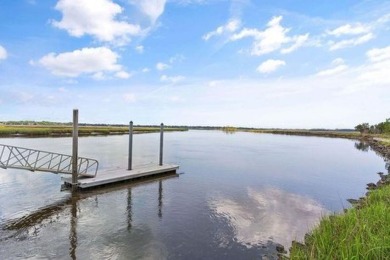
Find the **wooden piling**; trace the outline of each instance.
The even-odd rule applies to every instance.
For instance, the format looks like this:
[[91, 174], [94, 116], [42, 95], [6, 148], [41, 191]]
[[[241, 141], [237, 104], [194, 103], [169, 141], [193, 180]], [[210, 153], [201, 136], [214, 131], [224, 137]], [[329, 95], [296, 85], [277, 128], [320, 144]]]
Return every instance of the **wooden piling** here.
[[160, 128], [160, 146], [159, 161], [159, 165], [162, 166], [163, 164], [163, 141], [164, 129], [164, 125], [165, 124], [161, 123]]
[[128, 164], [128, 170], [132, 170], [132, 154], [133, 138], [133, 123], [134, 122], [130, 121], [129, 126], [129, 147]]
[[73, 112], [73, 133], [72, 152], [72, 186], [75, 190], [77, 188], [78, 178], [78, 130], [78, 109], [74, 109]]

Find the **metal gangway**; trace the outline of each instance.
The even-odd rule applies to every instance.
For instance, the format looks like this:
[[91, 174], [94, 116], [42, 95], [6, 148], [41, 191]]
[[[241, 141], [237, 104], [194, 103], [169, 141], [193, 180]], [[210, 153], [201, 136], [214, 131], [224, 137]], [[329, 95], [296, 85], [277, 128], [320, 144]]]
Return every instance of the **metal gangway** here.
[[[0, 168], [6, 169], [9, 168], [37, 171], [50, 172], [57, 174], [72, 174], [72, 156], [68, 155], [19, 147], [0, 144]], [[99, 162], [93, 159], [78, 157], [77, 166], [77, 172], [79, 176], [88, 177], [95, 177], [97, 173]]]

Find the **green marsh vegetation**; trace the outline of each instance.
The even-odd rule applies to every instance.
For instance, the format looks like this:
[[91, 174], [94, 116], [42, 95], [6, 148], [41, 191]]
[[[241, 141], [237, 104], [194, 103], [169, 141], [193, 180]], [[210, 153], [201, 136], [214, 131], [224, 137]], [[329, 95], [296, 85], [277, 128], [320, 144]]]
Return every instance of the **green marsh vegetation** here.
[[[67, 124], [57, 124], [53, 123], [39, 124], [40, 122], [37, 124], [26, 124], [22, 125], [10, 124], [4, 123], [0, 125], [0, 136], [6, 137], [7, 136], [24, 136], [28, 137], [43, 136], [66, 136], [72, 134], [72, 127], [71, 123]], [[96, 125], [79, 125], [79, 135], [83, 136], [88, 135], [102, 135], [123, 134], [127, 134], [129, 130], [128, 126], [124, 126]], [[160, 127], [158, 126], [134, 126], [134, 133], [145, 133], [160, 132]], [[188, 128], [180, 127], [164, 127], [164, 131], [186, 131]]]
[[[387, 162], [388, 175], [380, 174], [381, 180], [376, 184], [367, 185], [373, 187], [366, 196], [358, 200], [354, 201], [353, 207], [346, 210], [341, 214], [334, 214], [323, 218], [318, 226], [305, 236], [304, 244], [294, 242], [290, 250], [290, 259], [390, 259], [390, 164]], [[379, 147], [375, 144], [382, 152], [387, 161], [390, 160], [390, 119], [387, 119], [383, 122], [371, 126], [367, 123], [358, 124], [355, 128], [360, 134], [360, 138], [368, 140], [372, 143], [379, 142]]]
[[226, 133], [234, 133], [238, 130], [237, 129], [236, 127], [228, 126], [224, 126], [226, 127], [222, 127], [221, 130]]
[[305, 236], [305, 244], [294, 243], [290, 251], [290, 259], [390, 259], [390, 185], [385, 185], [376, 190], [372, 190], [364, 200], [360, 200], [358, 204], [346, 211], [346, 213], [327, 216], [322, 219], [318, 227]]

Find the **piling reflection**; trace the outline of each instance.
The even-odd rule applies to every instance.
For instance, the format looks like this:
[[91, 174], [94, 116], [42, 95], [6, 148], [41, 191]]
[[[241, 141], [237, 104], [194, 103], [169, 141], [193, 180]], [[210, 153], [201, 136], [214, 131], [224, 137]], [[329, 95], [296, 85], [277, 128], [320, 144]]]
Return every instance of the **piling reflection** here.
[[70, 243], [69, 254], [71, 259], [76, 259], [77, 238], [77, 203], [79, 199], [78, 195], [77, 193], [73, 193], [71, 197], [71, 205], [70, 212], [71, 210], [70, 223], [70, 230], [69, 239]]
[[[45, 226], [44, 223], [60, 221], [64, 217], [57, 217], [69, 215], [68, 238], [68, 255], [70, 259], [77, 259], [77, 255], [82, 258], [85, 252], [77, 251], [79, 244], [78, 229], [86, 229], [85, 224], [89, 225], [90, 217], [85, 218], [80, 207], [84, 209], [89, 200], [93, 203], [95, 208], [104, 207], [108, 207], [107, 202], [100, 202], [100, 206], [98, 197], [103, 194], [106, 197], [112, 194], [124, 191], [127, 196], [126, 207], [123, 211], [126, 211], [125, 222], [126, 220], [128, 234], [133, 231], [133, 200], [138, 198], [134, 192], [134, 188], [148, 184], [159, 183], [154, 187], [158, 189], [157, 204], [157, 214], [160, 219], [163, 215], [163, 181], [180, 176], [172, 173], [157, 177], [147, 178], [129, 183], [124, 183], [117, 185], [109, 186], [94, 190], [70, 194], [69, 198], [54, 203], [21, 218], [10, 220], [0, 227], [3, 230], [12, 231], [13, 235], [2, 238], [1, 240], [9, 239], [13, 238], [19, 240], [21, 236], [20, 233], [24, 231], [26, 237], [30, 237], [34, 230], [39, 230], [41, 226]], [[103, 220], [103, 222], [97, 223], [97, 227], [100, 227], [107, 220]], [[91, 207], [87, 207], [85, 211], [90, 211]], [[139, 227], [135, 232], [139, 235]], [[80, 217], [82, 220], [80, 223]], [[106, 203], [106, 205], [101, 204]]]
[[[234, 240], [249, 248], [259, 245], [263, 245], [271, 241], [282, 244], [286, 249], [290, 246], [292, 240], [302, 240], [305, 233], [318, 222], [323, 215], [328, 212], [325, 208], [313, 199], [284, 191], [276, 188], [268, 188], [259, 191], [249, 188], [247, 192], [247, 199], [243, 202], [225, 198], [216, 198], [210, 202], [210, 207], [218, 218], [222, 218], [226, 220], [229, 226], [233, 227], [234, 236]], [[220, 235], [222, 239], [220, 245], [224, 244], [223, 240], [229, 240], [224, 235]]]
[[130, 187], [127, 192], [127, 227], [128, 231], [130, 231], [132, 226], [132, 195], [132, 191]]
[[158, 204], [158, 214], [159, 218], [162, 218], [162, 209], [163, 203], [162, 198], [163, 200], [163, 193], [162, 182], [160, 179], [159, 183], [159, 187]]

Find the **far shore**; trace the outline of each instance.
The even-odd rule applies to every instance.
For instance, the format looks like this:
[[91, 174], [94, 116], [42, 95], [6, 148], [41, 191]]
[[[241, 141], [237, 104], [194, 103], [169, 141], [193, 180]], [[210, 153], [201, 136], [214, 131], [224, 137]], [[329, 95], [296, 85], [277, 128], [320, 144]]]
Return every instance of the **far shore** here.
[[[253, 128], [220, 127], [192, 126], [164, 126], [164, 131], [169, 132], [195, 130], [221, 130], [227, 133], [243, 132], [287, 135], [310, 136], [353, 139], [357, 140], [372, 139], [377, 140], [386, 146], [390, 146], [390, 136], [382, 134], [361, 134], [360, 132], [349, 129], [338, 129], [334, 130], [320, 129], [275, 129]], [[0, 124], [0, 138], [13, 137], [67, 137], [72, 135], [72, 125], [69, 123], [64, 124], [50, 123], [40, 124], [39, 123], [18, 125], [14, 124]], [[129, 134], [129, 127], [125, 125], [98, 125], [80, 124], [79, 129], [79, 136], [97, 136], [120, 135]], [[133, 129], [133, 134], [155, 133], [160, 131], [160, 126], [146, 126], [136, 125]]]
[[[71, 136], [73, 130], [72, 126], [66, 125], [0, 125], [0, 138], [3, 137], [62, 137]], [[106, 126], [86, 125], [84, 126], [79, 126], [79, 136], [87, 136], [110, 135], [121, 135], [129, 133], [129, 126]], [[132, 129], [134, 134], [147, 133], [155, 133], [160, 131], [160, 126], [136, 126]], [[176, 127], [164, 126], [164, 131], [168, 132], [177, 131], [187, 131], [188, 129], [184, 127]]]
[[[390, 136], [386, 135], [372, 134], [361, 134], [360, 132], [348, 129], [343, 130], [311, 129], [275, 129], [253, 128], [219, 127], [191, 126], [164, 126], [164, 131], [169, 132], [195, 130], [221, 130], [227, 133], [243, 132], [272, 134], [285, 135], [310, 136], [353, 139], [358, 140], [372, 138], [379, 140], [385, 145], [390, 145]], [[72, 126], [69, 124], [53, 124], [44, 125], [40, 124], [28, 125], [0, 125], [0, 138], [11, 137], [66, 137], [72, 135]], [[123, 135], [129, 133], [129, 127], [125, 125], [94, 125], [82, 124], [79, 128], [79, 136], [90, 136]], [[160, 126], [134, 126], [133, 131], [134, 134], [155, 133], [160, 131]]]

